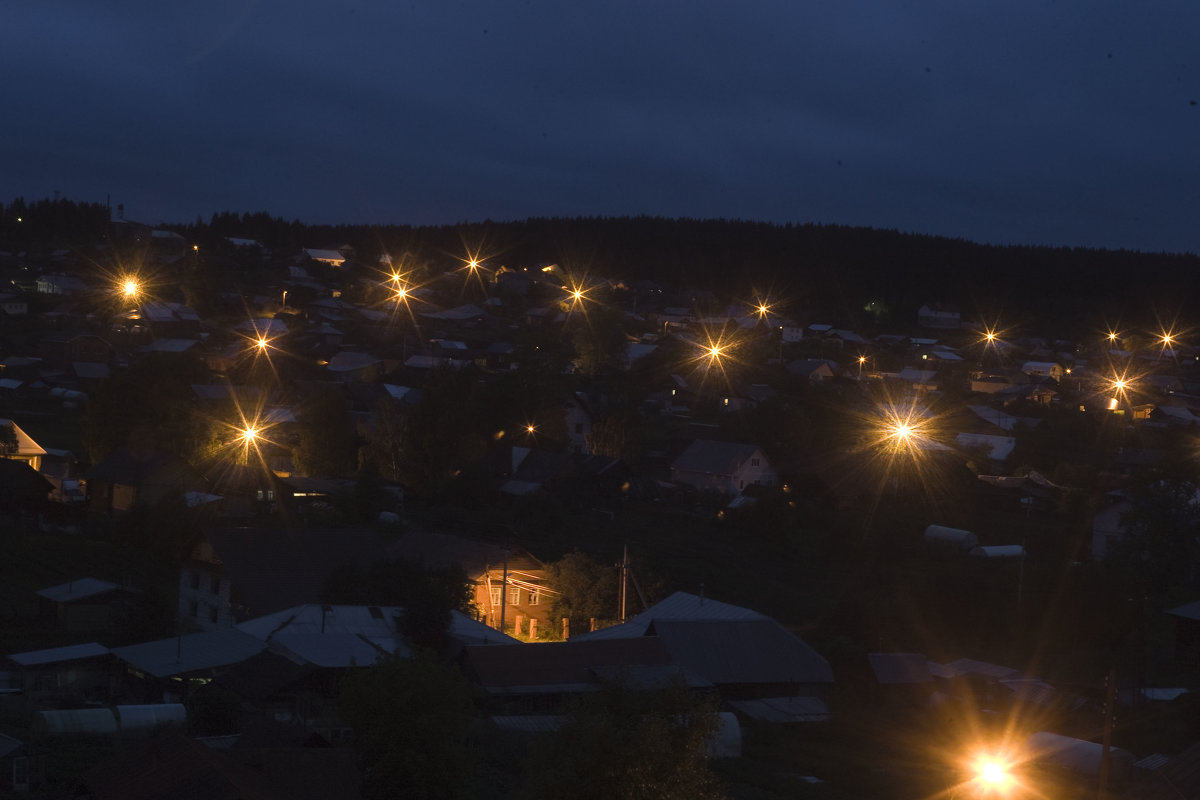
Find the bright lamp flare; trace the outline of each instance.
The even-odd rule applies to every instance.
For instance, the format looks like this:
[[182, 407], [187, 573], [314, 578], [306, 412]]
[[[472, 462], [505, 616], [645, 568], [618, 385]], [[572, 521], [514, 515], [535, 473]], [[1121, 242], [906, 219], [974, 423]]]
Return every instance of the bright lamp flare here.
[[1015, 783], [1015, 779], [1009, 771], [1009, 765], [993, 757], [979, 757], [974, 766], [975, 780], [982, 788], [990, 792], [1007, 792]]
[[241, 434], [241, 439], [247, 444], [251, 444], [255, 443], [258, 437], [259, 433], [258, 429], [254, 426], [249, 426], [243, 430]]
[[125, 280], [122, 285], [122, 290], [125, 297], [131, 299], [137, 295], [139, 290], [139, 286], [137, 281], [131, 278]]

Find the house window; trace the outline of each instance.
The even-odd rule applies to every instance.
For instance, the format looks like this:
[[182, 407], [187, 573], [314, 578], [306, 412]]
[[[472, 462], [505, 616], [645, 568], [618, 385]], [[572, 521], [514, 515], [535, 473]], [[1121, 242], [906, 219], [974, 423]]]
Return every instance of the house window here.
[[269, 489], [266, 491], [267, 501], [275, 501], [275, 494], [273, 489]]
[[12, 783], [14, 788], [20, 789], [27, 788], [30, 780], [28, 757], [21, 756], [13, 759], [13, 764]]
[[756, 457], [750, 459], [750, 463], [752, 467], [760, 467], [760, 459]]
[[730, 403], [730, 399], [729, 397], [726, 397], [722, 398], [722, 404], [723, 406], [728, 407]]
[[256, 493], [256, 500], [260, 501], [264, 500], [264, 492], [262, 489], [258, 489]]
[[188, 612], [190, 617], [194, 618], [198, 618], [198, 602], [193, 599], [188, 601]]
[[498, 607], [501, 602], [501, 589], [498, 587], [489, 587], [490, 603], [492, 607]]
[[221, 579], [217, 576], [213, 576], [210, 583], [211, 589], [211, 593], [218, 595], [220, 594]]
[[218, 621], [219, 615], [219, 609], [215, 606], [209, 606], [209, 622], [215, 625]]
[[539, 593], [538, 589], [534, 588], [528, 589], [528, 597], [527, 601], [528, 605], [538, 605]]
[[510, 587], [508, 590], [508, 597], [507, 604], [513, 606], [518, 605], [520, 601], [520, 589], [515, 587]]

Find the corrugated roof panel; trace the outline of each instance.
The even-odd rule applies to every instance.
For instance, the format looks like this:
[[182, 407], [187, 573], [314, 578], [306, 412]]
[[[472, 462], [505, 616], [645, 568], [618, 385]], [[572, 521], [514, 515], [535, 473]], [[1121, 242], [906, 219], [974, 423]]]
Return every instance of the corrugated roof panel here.
[[60, 603], [75, 601], [121, 588], [119, 584], [95, 578], [87, 577], [43, 589], [36, 592], [38, 596]]
[[237, 629], [221, 629], [159, 640], [113, 649], [112, 654], [136, 669], [157, 677], [180, 675], [238, 663], [266, 649], [266, 643]]
[[7, 657], [13, 661], [24, 666], [30, 666], [57, 663], [74, 660], [104, 656], [110, 653], [109, 648], [94, 642], [83, 644], [73, 645], [49, 649], [13, 654]]
[[622, 624], [574, 636], [572, 640], [627, 638], [643, 636], [652, 621], [658, 619], [723, 620], [768, 619], [765, 615], [753, 610], [680, 591], [673, 594]]
[[833, 683], [833, 672], [827, 661], [802, 640], [771, 619], [703, 621], [655, 619], [653, 630], [664, 642], [673, 662], [718, 684], [789, 683]]

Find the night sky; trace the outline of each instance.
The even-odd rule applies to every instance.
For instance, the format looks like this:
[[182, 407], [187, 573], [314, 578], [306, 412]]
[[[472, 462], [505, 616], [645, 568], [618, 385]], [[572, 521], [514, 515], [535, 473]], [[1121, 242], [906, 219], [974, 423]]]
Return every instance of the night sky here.
[[1200, 5], [1193, 0], [1036, 2], [858, 0], [525, 2], [436, 0], [348, 2], [47, 0], [7, 4], [0, 25], [0, 68], [4, 79], [0, 201], [54, 196], [124, 205], [126, 219], [182, 223], [220, 211], [260, 211], [313, 223], [439, 224], [536, 216], [649, 215], [865, 225], [1003, 244], [1041, 244], [1200, 252]]

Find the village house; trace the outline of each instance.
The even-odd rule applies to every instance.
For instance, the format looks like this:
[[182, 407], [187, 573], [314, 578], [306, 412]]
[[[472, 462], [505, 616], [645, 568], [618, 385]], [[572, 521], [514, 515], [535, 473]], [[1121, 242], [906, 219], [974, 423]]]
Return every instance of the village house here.
[[753, 445], [705, 440], [696, 440], [671, 464], [671, 478], [673, 482], [686, 484], [703, 491], [710, 490], [731, 496], [740, 495], [748, 485], [774, 486], [778, 481], [778, 476], [761, 449]]

